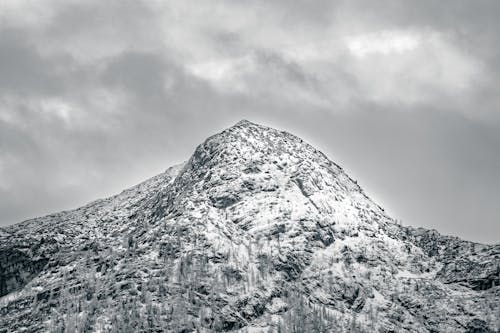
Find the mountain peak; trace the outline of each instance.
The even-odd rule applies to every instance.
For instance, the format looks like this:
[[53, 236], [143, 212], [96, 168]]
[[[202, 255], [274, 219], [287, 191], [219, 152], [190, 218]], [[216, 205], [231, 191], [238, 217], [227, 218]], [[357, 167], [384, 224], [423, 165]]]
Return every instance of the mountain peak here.
[[[253, 200], [258, 196], [272, 205], [278, 204], [282, 207], [287, 207], [290, 212], [297, 211], [297, 215], [292, 216], [300, 219], [301, 214], [329, 214], [332, 219], [339, 211], [335, 206], [335, 201], [345, 200], [345, 205], [366, 207], [376, 214], [379, 221], [390, 221], [381, 208], [371, 201], [363, 192], [356, 182], [351, 179], [340, 167], [331, 161], [322, 153], [301, 139], [287, 132], [260, 125], [244, 120], [229, 128], [208, 138], [205, 142], [198, 146], [187, 164], [174, 183], [174, 187], [179, 188], [179, 195], [167, 201], [170, 207], [162, 207], [159, 216], [166, 216], [184, 206], [196, 195], [200, 198], [205, 198], [208, 211], [211, 207], [227, 209], [238, 203], [243, 208], [240, 213], [242, 216], [255, 216]], [[262, 218], [253, 218], [245, 228], [259, 228], [269, 223], [265, 213]], [[287, 218], [283, 210], [280, 214], [272, 213], [278, 221]], [[352, 223], [348, 222], [343, 227], [348, 228]], [[260, 213], [264, 213], [267, 209], [260, 209]]]
[[266, 132], [275, 132], [274, 135], [276, 135], [281, 132], [273, 128], [244, 119], [239, 121], [234, 125], [215, 135], [215, 136], [220, 135], [224, 135], [228, 134], [230, 135], [246, 137], [246, 136], [250, 135], [257, 139]]
[[[238, 166], [243, 167], [249, 163], [266, 164], [270, 163], [279, 164], [283, 163], [287, 166], [291, 166], [295, 164], [299, 161], [310, 160], [327, 160], [325, 156], [301, 139], [289, 133], [248, 121], [249, 120], [242, 120], [234, 125], [210, 137], [197, 147], [189, 163], [196, 169], [202, 166], [213, 168], [233, 166]], [[285, 161], [290, 158], [294, 161]]]
[[254, 123], [245, 119], [241, 119], [243, 120], [238, 121], [233, 127], [243, 126], [256, 125], [258, 125]]
[[283, 135], [287, 135], [292, 136], [291, 134], [286, 132], [277, 130], [277, 129], [244, 119], [237, 122], [237, 123], [232, 126], [215, 135], [223, 135], [221, 136], [227, 135], [245, 137], [252, 136], [254, 140], [258, 140], [270, 135], [275, 136]]

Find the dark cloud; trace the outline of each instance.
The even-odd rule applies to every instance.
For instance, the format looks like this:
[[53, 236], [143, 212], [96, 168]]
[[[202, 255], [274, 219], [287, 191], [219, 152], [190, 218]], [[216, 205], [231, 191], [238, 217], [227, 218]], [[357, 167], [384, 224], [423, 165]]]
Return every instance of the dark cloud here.
[[490, 1], [360, 1], [229, 2], [196, 4], [126, 1], [48, 2], [42, 7], [14, 2], [0, 17], [0, 107], [0, 224], [12, 223], [30, 217], [77, 206], [94, 199], [115, 193], [188, 158], [197, 144], [215, 132], [245, 118], [294, 132], [325, 151], [332, 159], [345, 167], [366, 189], [369, 194], [405, 223], [433, 228], [474, 240], [498, 242], [498, 216], [495, 205], [499, 201], [500, 139], [499, 95], [497, 91], [500, 63], [498, 4]]
[[24, 32], [12, 29], [7, 29], [0, 32], [0, 88], [3, 94], [8, 93], [23, 95], [42, 94], [52, 94], [56, 91], [62, 88], [57, 81], [56, 68], [55, 64], [50, 59], [46, 59], [40, 55], [34, 47], [27, 42], [27, 37]]
[[[155, 98], [155, 96], [163, 96], [166, 89], [168, 89], [166, 80], [170, 78], [174, 80], [178, 79], [169, 73], [170, 69], [160, 56], [153, 54], [131, 52], [121, 54], [108, 63], [102, 75], [102, 80], [106, 85], [113, 86], [117, 86], [126, 89], [128, 92], [137, 94], [144, 98]], [[176, 82], [172, 82], [171, 84], [176, 84]]]

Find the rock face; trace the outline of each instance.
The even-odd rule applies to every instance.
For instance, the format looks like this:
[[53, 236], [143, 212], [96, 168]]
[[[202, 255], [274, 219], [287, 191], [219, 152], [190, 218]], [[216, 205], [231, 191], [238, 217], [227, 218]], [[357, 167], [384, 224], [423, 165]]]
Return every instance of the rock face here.
[[96, 201], [76, 210], [58, 213], [0, 229], [0, 332], [70, 331], [122, 332], [497, 332], [500, 324], [500, 245], [483, 245], [441, 235], [435, 231], [400, 226], [390, 217], [337, 165], [307, 143], [288, 133], [244, 121], [208, 139], [198, 147], [189, 161], [111, 198]]

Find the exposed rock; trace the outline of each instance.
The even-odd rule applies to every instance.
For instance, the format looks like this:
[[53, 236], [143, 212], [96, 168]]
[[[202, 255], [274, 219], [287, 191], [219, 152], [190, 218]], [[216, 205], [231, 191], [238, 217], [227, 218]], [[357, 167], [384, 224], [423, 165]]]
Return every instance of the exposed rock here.
[[0, 332], [60, 332], [65, 330], [107, 332], [219, 332], [224, 331], [283, 332], [494, 332], [498, 329], [500, 313], [500, 245], [484, 245], [441, 235], [435, 231], [400, 226], [364, 193], [358, 184], [323, 154], [293, 135], [244, 121], [208, 139], [196, 149], [189, 161], [111, 198], [96, 201], [78, 209], [50, 215], [0, 229]]

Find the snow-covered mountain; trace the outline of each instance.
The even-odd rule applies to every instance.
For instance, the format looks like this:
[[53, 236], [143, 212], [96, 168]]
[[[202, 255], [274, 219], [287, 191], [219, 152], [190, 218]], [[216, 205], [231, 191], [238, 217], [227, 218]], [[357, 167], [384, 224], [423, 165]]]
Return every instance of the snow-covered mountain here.
[[189, 161], [108, 199], [98, 200], [76, 210], [57, 213], [0, 229], [0, 332], [272, 332], [496, 332], [500, 325], [500, 245], [484, 245], [441, 235], [435, 231], [399, 225], [365, 194], [358, 184], [323, 154], [294, 135], [242, 120], [234, 126], [209, 138], [198, 147]]

